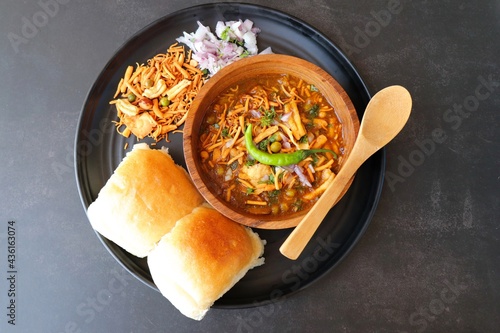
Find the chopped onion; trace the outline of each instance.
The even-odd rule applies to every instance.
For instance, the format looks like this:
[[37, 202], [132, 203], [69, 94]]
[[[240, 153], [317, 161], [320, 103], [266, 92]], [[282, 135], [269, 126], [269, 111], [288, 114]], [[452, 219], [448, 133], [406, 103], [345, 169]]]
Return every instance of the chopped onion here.
[[292, 114], [292, 112], [287, 112], [289, 113], [285, 113], [281, 116], [281, 120], [284, 122], [288, 122], [288, 121], [290, 118]]
[[[182, 36], [175, 40], [186, 45], [193, 51], [192, 58], [197, 61], [202, 70], [208, 70], [210, 77], [225, 66], [244, 57], [251, 56], [258, 54], [257, 42], [256, 37], [261, 30], [253, 26], [252, 20], [239, 21], [217, 22], [215, 30], [215, 34], [213, 34], [208, 26], [204, 26], [198, 21], [198, 28], [195, 32], [191, 33], [184, 32]], [[267, 49], [265, 49], [268, 54], [273, 52]]]
[[296, 165], [294, 165], [293, 169], [299, 178], [300, 181], [303, 185], [308, 187], [312, 187], [312, 185], [304, 174], [300, 166]]
[[273, 52], [271, 47], [268, 47], [266, 48], [258, 54], [271, 54], [275, 53]]
[[252, 109], [251, 111], [250, 109], [250, 114], [251, 114], [253, 118], [261, 118], [261, 114], [257, 111]]
[[225, 148], [227, 148], [231, 147], [236, 139], [237, 138], [232, 138], [232, 139], [227, 141], [225, 145]]

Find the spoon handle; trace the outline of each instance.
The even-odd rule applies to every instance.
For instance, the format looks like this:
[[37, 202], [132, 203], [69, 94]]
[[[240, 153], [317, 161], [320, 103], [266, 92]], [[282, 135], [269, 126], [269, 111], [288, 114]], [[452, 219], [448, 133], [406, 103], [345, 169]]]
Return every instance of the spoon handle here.
[[280, 251], [283, 255], [293, 260], [297, 259], [331, 208], [333, 203], [338, 199], [346, 185], [352, 177], [361, 164], [373, 153], [361, 152], [355, 146], [345, 164], [312, 208], [295, 228], [281, 246]]

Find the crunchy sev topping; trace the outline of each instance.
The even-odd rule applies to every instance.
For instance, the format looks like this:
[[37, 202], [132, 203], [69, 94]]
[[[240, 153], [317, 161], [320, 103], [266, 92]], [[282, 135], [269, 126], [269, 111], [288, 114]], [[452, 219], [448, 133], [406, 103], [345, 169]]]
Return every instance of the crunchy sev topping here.
[[110, 103], [116, 105], [118, 119], [115, 123], [118, 132], [125, 137], [129, 137], [131, 133], [139, 139], [146, 137], [151, 137], [157, 142], [164, 139], [168, 142], [168, 134], [172, 132], [181, 132], [178, 128], [184, 123], [193, 100], [204, 83], [203, 73], [197, 67], [197, 62], [191, 59], [191, 52], [185, 52], [184, 47], [176, 44], [170, 46], [165, 54], [159, 54], [148, 60], [146, 64], [137, 64], [135, 68], [129, 65], [118, 85], [114, 98]]
[[[213, 118], [209, 123], [207, 117], [207, 130], [201, 135], [199, 153], [202, 161], [208, 169], [221, 170], [219, 175], [224, 177], [225, 185], [223, 196], [228, 203], [241, 192], [245, 198], [244, 205], [266, 207], [271, 204], [259, 196], [265, 192], [269, 193], [286, 192], [289, 200], [296, 200], [298, 184], [305, 186], [305, 182], [316, 185], [309, 192], [302, 194], [301, 200], [311, 202], [321, 195], [335, 176], [333, 169], [335, 161], [328, 153], [306, 158], [294, 166], [282, 167], [274, 167], [256, 162], [247, 164], [249, 160], [246, 145], [244, 141], [244, 133], [247, 123], [253, 123], [252, 142], [263, 145], [260, 149], [272, 154], [271, 143], [278, 140], [281, 153], [292, 153], [300, 149], [318, 149], [325, 148], [333, 150], [341, 156], [335, 133], [341, 131], [341, 125], [338, 121], [331, 106], [321, 103], [323, 97], [316, 94], [312, 97], [311, 86], [302, 80], [295, 84], [288, 76], [282, 76], [278, 81], [267, 86], [260, 83], [246, 87], [235, 86], [225, 91], [213, 105]], [[305, 104], [312, 106], [305, 110]], [[299, 112], [299, 105], [304, 110]], [[312, 112], [314, 104], [318, 105]]]

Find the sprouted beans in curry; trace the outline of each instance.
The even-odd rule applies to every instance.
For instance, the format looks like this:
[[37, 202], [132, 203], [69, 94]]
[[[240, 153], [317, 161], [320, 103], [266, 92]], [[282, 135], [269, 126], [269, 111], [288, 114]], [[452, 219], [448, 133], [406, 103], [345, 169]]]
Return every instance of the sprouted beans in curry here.
[[[209, 176], [213, 190], [233, 206], [250, 213], [259, 214], [286, 215], [309, 209], [323, 192], [335, 176], [344, 153], [344, 145], [341, 124], [334, 109], [325, 99], [316, 87], [290, 75], [269, 75], [247, 81], [231, 87], [218, 96], [207, 113], [202, 123], [199, 152], [204, 172]], [[328, 152], [311, 155], [294, 165], [280, 166], [262, 164], [255, 160], [247, 151], [244, 138], [244, 134], [248, 124], [252, 124], [252, 133], [253, 141], [257, 148], [270, 154], [281, 153], [289, 154], [301, 149], [328, 149], [335, 152], [337, 156]]]

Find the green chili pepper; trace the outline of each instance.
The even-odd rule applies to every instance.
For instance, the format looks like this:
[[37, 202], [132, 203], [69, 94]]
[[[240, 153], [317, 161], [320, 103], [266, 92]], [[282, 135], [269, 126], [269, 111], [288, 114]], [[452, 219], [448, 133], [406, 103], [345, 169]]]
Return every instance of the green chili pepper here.
[[298, 150], [292, 153], [282, 153], [270, 154], [266, 152], [260, 150], [254, 145], [252, 135], [252, 126], [253, 125], [249, 124], [245, 132], [245, 143], [249, 154], [256, 160], [263, 164], [269, 165], [280, 166], [284, 166], [296, 164], [298, 163], [310, 155], [317, 153], [326, 152], [333, 154], [335, 160], [337, 157], [336, 153], [331, 150], [325, 149]]

